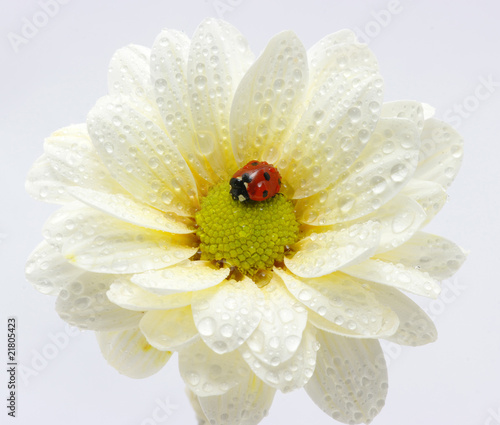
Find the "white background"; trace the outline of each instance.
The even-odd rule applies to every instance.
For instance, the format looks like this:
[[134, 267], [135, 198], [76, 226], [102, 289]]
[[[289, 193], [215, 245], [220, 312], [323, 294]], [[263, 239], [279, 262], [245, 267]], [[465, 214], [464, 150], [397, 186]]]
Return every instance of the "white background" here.
[[[6, 321], [11, 314], [18, 318], [19, 361], [25, 366], [18, 375], [18, 418], [9, 418], [2, 406], [0, 423], [33, 424], [102, 424], [147, 425], [163, 423], [174, 425], [195, 424], [174, 357], [160, 373], [142, 381], [121, 376], [102, 359], [92, 332], [69, 334], [54, 310], [54, 299], [35, 292], [24, 279], [24, 261], [41, 238], [41, 226], [55, 207], [34, 201], [24, 191], [24, 179], [31, 164], [42, 152], [43, 138], [62, 126], [85, 121], [86, 113], [106, 90], [107, 64], [115, 50], [131, 42], [151, 46], [162, 27], [181, 29], [191, 36], [199, 22], [206, 16], [217, 16], [216, 6], [228, 5], [222, 16], [241, 30], [256, 53], [262, 50], [271, 36], [285, 29], [295, 30], [307, 48], [327, 34], [348, 27], [362, 33], [378, 57], [386, 85], [386, 100], [417, 99], [437, 107], [437, 117], [445, 117], [459, 128], [465, 139], [465, 158], [461, 172], [450, 191], [450, 200], [427, 230], [448, 237], [472, 252], [455, 279], [445, 282], [443, 295], [439, 302], [418, 301], [435, 319], [440, 335], [436, 343], [418, 349], [385, 345], [389, 364], [390, 386], [386, 406], [373, 424], [432, 424], [500, 425], [500, 280], [497, 273], [499, 260], [500, 178], [500, 5], [495, 0], [409, 1], [231, 0], [67, 1], [44, 22], [42, 5], [36, 0], [2, 1], [0, 36], [1, 62], [0, 150], [1, 206], [0, 212], [1, 306], [0, 358], [2, 362], [0, 391], [3, 407], [7, 396], [6, 351]], [[285, 395], [277, 395], [269, 416], [261, 424], [330, 424], [335, 423], [309, 400], [304, 390]], [[14, 34], [23, 37], [22, 27], [32, 20], [45, 25], [19, 45], [8, 40]], [[167, 414], [157, 409], [164, 402], [171, 403]], [[59, 349], [51, 340], [58, 335]]]

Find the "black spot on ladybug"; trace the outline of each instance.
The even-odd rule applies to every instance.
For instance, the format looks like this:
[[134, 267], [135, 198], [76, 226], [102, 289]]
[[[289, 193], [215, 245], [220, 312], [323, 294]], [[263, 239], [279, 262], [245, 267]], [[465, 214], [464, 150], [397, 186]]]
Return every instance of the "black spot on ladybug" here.
[[252, 180], [249, 174], [248, 173], [244, 173], [241, 177], [242, 181], [248, 183], [250, 183]]
[[256, 166], [260, 163], [257, 161], [253, 161], [255, 162], [251, 162], [252, 167], [253, 166]]
[[264, 176], [265, 180], [269, 181], [270, 179], [270, 174], [268, 172], [264, 172]]
[[266, 189], [263, 193], [263, 198], [266, 198], [268, 196], [268, 192]]
[[278, 179], [278, 184], [281, 185], [281, 179]]

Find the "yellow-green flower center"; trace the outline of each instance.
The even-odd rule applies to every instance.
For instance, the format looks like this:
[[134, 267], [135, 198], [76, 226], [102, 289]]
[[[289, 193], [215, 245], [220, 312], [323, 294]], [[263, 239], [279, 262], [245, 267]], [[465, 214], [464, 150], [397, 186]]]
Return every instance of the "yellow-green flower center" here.
[[224, 261], [230, 266], [235, 267], [241, 272], [249, 276], [253, 276], [260, 270], [270, 270], [275, 263], [283, 260], [286, 247], [296, 242], [298, 237], [299, 225], [296, 219], [293, 205], [284, 194], [278, 194], [272, 198], [261, 202], [248, 201], [244, 202], [235, 201], [230, 194], [230, 186], [226, 182], [215, 186], [201, 202], [201, 209], [196, 215], [196, 220], [198, 227], [196, 233], [200, 239], [201, 258], [208, 260]]

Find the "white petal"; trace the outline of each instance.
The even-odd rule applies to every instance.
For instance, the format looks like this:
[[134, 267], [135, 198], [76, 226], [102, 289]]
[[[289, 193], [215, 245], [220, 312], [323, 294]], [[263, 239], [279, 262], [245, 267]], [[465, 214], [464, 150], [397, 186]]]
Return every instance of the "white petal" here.
[[194, 127], [191, 111], [187, 80], [187, 65], [190, 46], [190, 39], [180, 31], [165, 29], [159, 34], [154, 43], [151, 53], [151, 76], [157, 104], [169, 137], [178, 149], [193, 171], [207, 181], [214, 183], [218, 178], [212, 171], [209, 163], [199, 148], [197, 136]]
[[419, 140], [416, 125], [407, 119], [399, 118], [382, 118], [366, 147], [359, 158], [341, 177], [338, 181], [329, 188], [309, 198], [299, 201], [296, 206], [300, 215], [299, 220], [306, 223], [324, 225], [353, 220], [366, 215], [378, 209], [396, 195], [410, 179], [417, 165], [419, 148]]
[[85, 124], [79, 124], [66, 127], [56, 131], [45, 139], [44, 150], [47, 158], [52, 168], [63, 182], [69, 187], [73, 186], [86, 188], [107, 193], [126, 193], [124, 189], [112, 178], [108, 170], [103, 164], [92, 143]]
[[405, 266], [401, 264], [395, 264], [376, 259], [369, 259], [361, 263], [348, 267], [342, 269], [343, 272], [358, 278], [379, 283], [397, 288], [416, 294], [433, 298], [437, 298], [441, 290], [439, 283], [426, 272], [419, 271], [412, 266]]
[[159, 371], [166, 363], [171, 356], [171, 352], [157, 350], [150, 345], [142, 334], [138, 329], [129, 329], [131, 330], [107, 332], [97, 332], [96, 335], [102, 353], [107, 362], [112, 366], [120, 373], [133, 378], [144, 378], [152, 375]]
[[263, 160], [274, 164], [279, 158], [281, 143], [286, 140], [298, 117], [297, 111], [301, 111], [308, 83], [308, 77], [307, 54], [302, 44], [296, 35], [290, 31], [285, 31], [272, 38], [264, 51], [248, 71], [241, 81], [235, 93], [230, 119], [232, 144], [236, 160], [240, 165], [253, 160]]
[[116, 51], [110, 62], [108, 74], [108, 87], [110, 95], [125, 95], [134, 98], [145, 98], [154, 99], [150, 75], [150, 49], [139, 45], [129, 45]]
[[[186, 386], [185, 388], [185, 392], [187, 395], [190, 403], [195, 413], [198, 425], [206, 425], [208, 424], [208, 420], [205, 415], [202, 409], [197, 395], [195, 394]], [[213, 396], [216, 397], [220, 397], [218, 396]]]
[[425, 120], [425, 125], [421, 137], [421, 148], [419, 162], [417, 169], [413, 176], [418, 179], [432, 181], [440, 184], [446, 188], [451, 184], [459, 170], [462, 161], [463, 151], [463, 141], [460, 135], [448, 124], [433, 118]]
[[440, 280], [446, 279], [450, 277], [458, 270], [465, 260], [466, 256], [465, 251], [451, 241], [442, 237], [423, 232], [418, 232], [409, 240], [404, 244], [399, 246], [395, 249], [377, 255], [376, 258], [409, 267], [414, 267], [423, 272], [427, 272], [433, 277]]
[[274, 275], [270, 283], [261, 288], [265, 300], [257, 302], [254, 307], [262, 312], [262, 319], [254, 333], [248, 338], [246, 346], [257, 360], [272, 366], [276, 366], [290, 359], [296, 352], [302, 340], [302, 335], [307, 323], [307, 311], [287, 290], [280, 278]]
[[259, 360], [246, 344], [240, 350], [245, 360], [256, 375], [268, 385], [278, 389], [285, 393], [303, 387], [313, 374], [316, 362], [316, 353], [318, 349], [318, 345], [315, 336], [316, 331], [314, 327], [310, 326], [304, 330], [300, 344], [292, 357], [284, 362], [268, 364]]
[[392, 335], [384, 338], [399, 344], [413, 346], [418, 346], [433, 342], [437, 339], [437, 331], [433, 322], [421, 308], [410, 299], [395, 289], [372, 283], [370, 283], [370, 288], [378, 300], [385, 305], [389, 306], [399, 317], [400, 324], [398, 330]]
[[411, 100], [403, 100], [401, 101], [395, 101], [384, 103], [382, 106], [381, 114], [381, 118], [405, 118], [415, 123], [420, 133], [424, 126], [424, 112], [422, 104], [419, 102]]
[[343, 267], [360, 262], [372, 256], [378, 245], [380, 237], [380, 227], [377, 222], [369, 221], [365, 223], [355, 224], [339, 231], [333, 230], [312, 234], [304, 238], [292, 247], [296, 253], [292, 258], [285, 257], [284, 262], [288, 269], [298, 276], [305, 277], [317, 277], [329, 274]]
[[42, 241], [30, 255], [26, 264], [26, 279], [40, 292], [47, 295], [58, 295], [61, 289], [69, 282], [73, 281], [85, 272], [85, 271], [71, 264], [61, 255], [59, 251], [45, 241]]
[[196, 340], [199, 336], [193, 320], [191, 309], [188, 305], [187, 307], [160, 311], [154, 310], [146, 312], [140, 323], [140, 328], [149, 343], [154, 347], [161, 350], [179, 351]]
[[320, 330], [339, 335], [344, 336], [355, 338], [363, 338], [363, 336], [357, 334], [353, 331], [335, 324], [335, 323], [328, 320], [312, 310], [308, 309], [308, 320], [311, 325]]
[[193, 315], [196, 326], [204, 342], [214, 351], [220, 355], [234, 350], [244, 343], [257, 327], [263, 314], [255, 306], [262, 298], [260, 291], [250, 278], [245, 278], [238, 282], [231, 280], [217, 287], [207, 290], [200, 294], [193, 294], [192, 307]]
[[373, 295], [356, 280], [342, 273], [337, 273], [313, 279], [297, 278], [286, 272], [276, 268], [275, 272], [282, 278], [288, 289], [299, 301], [321, 316], [339, 326], [360, 336], [369, 337], [378, 337], [393, 334], [398, 325], [397, 316], [389, 309], [378, 302]]
[[146, 116], [130, 107], [122, 98], [108, 96], [100, 99], [88, 114], [87, 123], [90, 136], [103, 162], [116, 180], [136, 198], [160, 210], [186, 216], [192, 216], [197, 203], [197, 188], [191, 171], [176, 147], [168, 137], [164, 130]]
[[79, 187], [69, 187], [66, 191], [78, 200], [90, 206], [98, 209], [119, 219], [135, 225], [139, 226], [171, 233], [181, 234], [194, 233], [194, 228], [193, 223], [186, 218], [177, 216], [171, 213], [165, 213], [136, 200], [130, 196], [122, 194], [112, 194]]
[[383, 81], [378, 71], [377, 61], [366, 45], [354, 43], [326, 43], [321, 41], [309, 50], [311, 76], [304, 107], [304, 112], [296, 128], [284, 145], [282, 155], [278, 165], [282, 173], [283, 180], [291, 187], [292, 197], [297, 199], [310, 196], [325, 188], [335, 181], [356, 159], [364, 148], [376, 126], [383, 96]]
[[444, 188], [439, 184], [434, 182], [415, 179], [411, 179], [408, 183], [402, 190], [400, 193], [409, 197], [418, 202], [425, 212], [426, 218], [422, 225], [423, 226], [430, 222], [446, 203], [448, 196]]
[[204, 397], [224, 394], [233, 387], [246, 380], [250, 370], [237, 351], [221, 355], [214, 352], [200, 339], [185, 349], [179, 352], [179, 365], [180, 373], [190, 390], [194, 392], [196, 395]]
[[138, 311], [160, 310], [173, 309], [190, 305], [192, 297], [191, 292], [168, 295], [159, 295], [151, 293], [140, 287], [125, 280], [120, 280], [113, 283], [107, 293], [108, 299], [123, 308]]
[[379, 223], [380, 227], [380, 239], [377, 253], [384, 252], [402, 244], [411, 238], [422, 226], [426, 218], [425, 210], [414, 200], [407, 196], [400, 194], [385, 204], [378, 210], [362, 219], [370, 219]]
[[257, 425], [268, 413], [272, 403], [276, 390], [265, 384], [252, 373], [249, 373], [246, 379], [239, 384], [233, 387], [223, 395], [217, 396], [198, 397], [199, 402], [207, 419], [211, 423], [219, 425]]
[[161, 270], [145, 272], [132, 277], [132, 282], [142, 287], [150, 292], [162, 295], [166, 295], [185, 292], [197, 291], [217, 285], [223, 281], [229, 274], [230, 270], [227, 268], [214, 268], [209, 261], [194, 261], [186, 260], [175, 265]]
[[318, 340], [321, 345], [317, 358], [317, 363], [314, 375], [305, 386], [306, 391], [313, 401], [326, 413], [338, 421], [351, 424], [368, 423], [378, 414], [384, 405], [388, 387], [386, 365], [379, 342], [374, 340], [348, 338], [334, 335], [323, 332], [318, 332]]
[[58, 173], [54, 171], [49, 162], [45, 154], [35, 161], [28, 173], [25, 185], [26, 190], [30, 196], [37, 200], [50, 203], [65, 204], [74, 200], [73, 197], [66, 192], [67, 183]]
[[152, 269], [158, 269], [170, 266], [190, 257], [198, 250], [193, 244], [191, 235], [175, 235], [135, 226], [124, 222], [92, 208], [87, 207], [75, 202], [64, 207], [51, 216], [44, 226], [43, 235], [50, 244], [58, 248], [68, 261], [86, 270], [101, 273], [136, 273]]
[[433, 117], [435, 114], [435, 108], [428, 104], [424, 103], [422, 103], [423, 111], [424, 115], [424, 119], [426, 120]]
[[197, 144], [199, 152], [204, 155], [214, 172], [223, 180], [227, 180], [238, 168], [233, 154], [229, 132], [229, 117], [234, 93], [239, 82], [253, 61], [254, 57], [246, 41], [239, 31], [231, 25], [223, 21], [211, 18], [203, 21], [196, 30], [192, 40], [187, 67], [187, 80], [192, 117], [197, 136]]
[[106, 291], [117, 276], [85, 272], [78, 277], [68, 282], [60, 292], [56, 302], [56, 310], [60, 317], [71, 325], [76, 326], [82, 329], [87, 329], [101, 331], [112, 331], [128, 329], [137, 327], [144, 313], [124, 309], [110, 302], [106, 295]]
[[321, 75], [325, 70], [325, 66], [330, 62], [328, 58], [340, 44], [348, 43], [346, 44], [358, 44], [355, 33], [352, 30], [344, 29], [330, 34], [320, 40], [312, 47], [307, 52], [311, 77], [311, 81], [321, 76]]

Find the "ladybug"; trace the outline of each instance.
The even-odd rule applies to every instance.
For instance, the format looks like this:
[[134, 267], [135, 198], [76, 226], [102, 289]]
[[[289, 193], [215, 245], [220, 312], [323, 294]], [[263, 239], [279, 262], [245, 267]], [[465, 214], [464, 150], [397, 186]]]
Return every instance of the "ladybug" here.
[[272, 198], [279, 192], [281, 183], [281, 177], [277, 169], [267, 162], [254, 160], [249, 162], [234, 174], [230, 181], [231, 188], [230, 193], [234, 200], [238, 200], [242, 202], [250, 200], [255, 201], [263, 201]]

